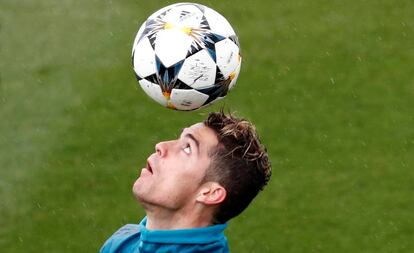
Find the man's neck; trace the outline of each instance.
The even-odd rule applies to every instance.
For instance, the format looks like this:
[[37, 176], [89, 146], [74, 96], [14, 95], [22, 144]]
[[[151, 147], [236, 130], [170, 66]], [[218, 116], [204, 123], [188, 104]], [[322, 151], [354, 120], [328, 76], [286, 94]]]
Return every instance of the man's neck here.
[[210, 218], [199, 214], [195, 209], [193, 212], [184, 212], [174, 211], [174, 212], [162, 210], [155, 208], [151, 210], [146, 210], [147, 215], [147, 219], [146, 228], [150, 230], [163, 230], [184, 229], [195, 228], [206, 227], [211, 225]]

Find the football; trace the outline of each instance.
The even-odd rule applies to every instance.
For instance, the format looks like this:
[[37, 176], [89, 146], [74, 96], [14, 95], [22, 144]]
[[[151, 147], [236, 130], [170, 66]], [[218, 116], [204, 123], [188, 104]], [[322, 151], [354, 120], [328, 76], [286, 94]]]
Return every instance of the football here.
[[235, 84], [240, 71], [241, 61], [240, 48], [238, 38], [233, 28], [224, 17], [212, 9], [202, 5], [193, 3], [177, 3], [163, 8], [152, 14], [140, 27], [134, 41], [132, 51], [132, 63], [134, 72], [140, 86], [148, 96], [160, 104], [168, 108], [187, 111], [194, 110], [211, 104], [225, 97]]

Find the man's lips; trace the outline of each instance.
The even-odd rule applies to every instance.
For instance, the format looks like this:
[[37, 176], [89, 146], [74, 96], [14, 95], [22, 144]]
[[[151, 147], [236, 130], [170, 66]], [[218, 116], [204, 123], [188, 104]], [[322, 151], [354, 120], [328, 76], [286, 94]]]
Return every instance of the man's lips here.
[[153, 174], [153, 170], [151, 165], [149, 161], [150, 160], [147, 160], [146, 167], [147, 170], [152, 174]]

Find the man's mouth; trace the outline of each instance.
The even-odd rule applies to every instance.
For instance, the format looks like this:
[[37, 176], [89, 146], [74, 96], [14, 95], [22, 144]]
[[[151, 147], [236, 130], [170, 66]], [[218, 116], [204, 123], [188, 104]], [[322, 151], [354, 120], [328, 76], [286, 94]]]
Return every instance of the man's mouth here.
[[152, 174], [153, 174], [153, 170], [148, 160], [147, 159], [146, 169]]

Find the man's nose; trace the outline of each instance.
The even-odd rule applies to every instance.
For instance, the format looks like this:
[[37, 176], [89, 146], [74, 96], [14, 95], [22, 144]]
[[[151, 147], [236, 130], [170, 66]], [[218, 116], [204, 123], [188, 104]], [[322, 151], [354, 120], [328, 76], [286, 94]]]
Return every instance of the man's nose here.
[[166, 155], [167, 153], [167, 142], [160, 142], [155, 145], [155, 150], [158, 156], [162, 157]]

